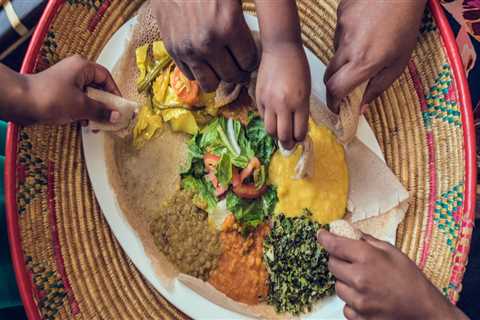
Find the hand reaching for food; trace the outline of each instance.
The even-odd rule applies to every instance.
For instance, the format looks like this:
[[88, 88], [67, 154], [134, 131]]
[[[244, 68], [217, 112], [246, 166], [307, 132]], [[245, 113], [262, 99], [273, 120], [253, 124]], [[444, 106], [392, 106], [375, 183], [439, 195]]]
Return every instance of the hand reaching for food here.
[[250, 73], [257, 67], [257, 56], [255, 44], [250, 31], [244, 19], [240, 0], [182, 1], [166, 1], [154, 0], [152, 6], [161, 32], [161, 36], [169, 53], [175, 61], [177, 65], [190, 80], [196, 79], [204, 92], [213, 92], [217, 87], [220, 80], [236, 83], [247, 81]]
[[270, 49], [265, 47], [263, 52], [256, 86], [257, 107], [261, 115], [264, 119], [266, 128], [268, 133], [277, 138], [284, 148], [290, 150], [298, 142], [302, 142], [305, 138], [308, 126], [310, 86], [310, 74], [304, 51], [301, 45], [286, 45]]
[[344, 308], [344, 315], [348, 320], [359, 319], [468, 319], [464, 314], [447, 300], [428, 280], [412, 261], [400, 251], [390, 244], [363, 233], [361, 240], [353, 240], [338, 236], [326, 231], [322, 230], [318, 232], [318, 241], [330, 254], [328, 268], [336, 276], [336, 293], [346, 304]]
[[37, 74], [27, 75], [20, 75], [5, 67], [0, 65], [0, 83], [12, 84], [4, 86], [6, 92], [0, 96], [0, 105], [10, 107], [0, 110], [2, 119], [25, 125], [37, 123], [46, 124], [65, 124], [74, 121], [83, 121], [90, 120], [103, 123], [116, 123], [120, 116], [119, 112], [111, 109], [105, 105], [88, 97], [85, 91], [88, 86], [93, 86], [117, 95], [121, 95], [109, 71], [104, 67], [84, 59], [77, 55], [63, 60], [46, 70]]
[[416, 44], [417, 36], [426, 3], [426, 0], [407, 1], [371, 1], [341, 0], [337, 10], [337, 26], [334, 40], [335, 54], [327, 67], [324, 79], [327, 89], [327, 98], [329, 107], [336, 113], [342, 100], [359, 85], [368, 82], [366, 90], [363, 96], [362, 105], [368, 104], [390, 86], [401, 74], [409, 61], [412, 52]]
[[283, 147], [291, 150], [297, 142], [303, 142], [307, 133], [309, 112], [309, 100], [311, 88], [310, 70], [302, 44], [299, 19], [295, 1], [289, 0], [283, 0], [278, 2], [257, 0], [256, 5], [260, 26], [260, 31], [262, 46], [262, 55], [258, 75], [256, 87], [257, 108], [264, 119], [267, 131], [272, 135], [278, 138]]

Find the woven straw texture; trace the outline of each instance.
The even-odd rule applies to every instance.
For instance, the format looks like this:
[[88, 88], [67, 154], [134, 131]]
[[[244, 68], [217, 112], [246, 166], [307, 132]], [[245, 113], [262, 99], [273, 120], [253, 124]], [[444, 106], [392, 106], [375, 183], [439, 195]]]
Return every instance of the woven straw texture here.
[[[46, 319], [182, 319], [187, 318], [163, 298], [144, 280], [118, 245], [100, 211], [90, 184], [82, 153], [79, 125], [59, 127], [42, 126], [19, 129], [17, 160], [17, 203], [22, 246], [28, 271], [33, 285], [33, 293], [41, 316]], [[367, 117], [384, 152], [387, 162], [411, 193], [412, 200], [405, 220], [399, 228], [397, 246], [415, 261], [432, 282], [454, 302], [458, 299], [473, 225], [471, 220], [463, 214], [464, 176], [463, 130], [456, 86], [437, 27], [430, 14], [426, 12], [422, 26], [418, 45], [406, 70], [393, 86], [371, 105]], [[64, 57], [77, 53], [94, 60], [113, 33], [136, 12], [142, 1], [98, 0], [67, 0], [60, 6], [50, 26], [36, 62], [36, 71], [41, 71]], [[336, 7], [336, 0], [298, 1], [302, 22], [303, 41], [325, 64], [332, 57]], [[254, 11], [252, 3], [244, 3], [246, 11]]]

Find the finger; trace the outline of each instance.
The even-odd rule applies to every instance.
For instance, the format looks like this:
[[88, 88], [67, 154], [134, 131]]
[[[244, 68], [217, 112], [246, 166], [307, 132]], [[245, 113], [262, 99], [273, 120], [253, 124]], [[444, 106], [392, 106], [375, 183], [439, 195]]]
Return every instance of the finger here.
[[354, 240], [343, 237], [338, 236], [331, 233], [325, 230], [321, 229], [317, 235], [318, 242], [331, 254], [329, 255], [348, 262], [356, 262], [362, 259], [369, 245], [365, 242], [360, 240]]
[[307, 133], [308, 129], [308, 113], [306, 112], [295, 112], [294, 117], [294, 138], [296, 142], [303, 142]]
[[165, 46], [167, 50], [167, 51], [174, 61], [176, 66], [177, 66], [188, 79], [192, 81], [196, 79], [195, 78], [192, 72], [186, 63], [178, 56], [170, 45], [167, 45], [167, 42], [165, 42]]
[[240, 69], [249, 72], [253, 71], [257, 68], [258, 64], [258, 54], [254, 39], [244, 19], [241, 19], [240, 25], [237, 27], [240, 29], [236, 34], [235, 39], [228, 44], [228, 48]]
[[119, 120], [120, 116], [119, 112], [114, 110], [113, 111], [104, 104], [85, 96], [84, 104], [84, 108], [80, 114], [80, 118], [75, 120], [88, 120], [105, 123], [115, 123]]
[[357, 313], [355, 310], [348, 305], [345, 305], [343, 311], [345, 318], [349, 320], [364, 320], [365, 318]]
[[104, 66], [94, 63], [89, 63], [85, 71], [85, 82], [83, 85], [84, 87], [93, 84], [113, 94], [121, 96], [120, 91], [111, 74]]
[[331, 255], [330, 254], [328, 264], [328, 268], [333, 275], [334, 275], [336, 279], [350, 286], [353, 286], [353, 280], [351, 279], [354, 274], [355, 276], [355, 269], [352, 264], [339, 259]]
[[335, 284], [335, 291], [338, 297], [348, 305], [351, 305], [358, 295], [358, 293], [353, 288], [341, 281], [337, 280]]
[[[265, 109], [263, 105], [264, 104], [258, 103], [257, 104], [257, 109], [262, 119], [265, 119]], [[257, 100], [258, 102], [258, 99]]]
[[190, 69], [187, 64], [180, 60], [175, 60], [175, 63], [176, 65], [188, 79], [192, 81], [195, 80], [195, 77]]
[[204, 92], [211, 92], [215, 91], [219, 84], [219, 80], [216, 74], [208, 63], [201, 61], [188, 61], [186, 62], [194, 77], [198, 81], [201, 88]]
[[363, 104], [360, 109], [360, 113], [363, 114], [367, 112], [369, 105], [367, 104]]
[[338, 71], [334, 73], [326, 83], [327, 91], [327, 102], [329, 106], [335, 110], [338, 110], [340, 104], [343, 99], [358, 86], [366, 81], [376, 74], [379, 71], [377, 66], [373, 67], [365, 67], [352, 62], [349, 62], [342, 66]]
[[177, 55], [175, 48], [172, 43], [171, 41], [165, 39], [164, 41], [164, 45], [167, 51], [174, 61], [176, 65], [189, 80], [195, 80], [195, 78], [193, 74], [187, 64], [183, 61], [182, 60], [179, 55]]
[[209, 58], [208, 57], [208, 62], [212, 67], [221, 80], [231, 83], [238, 83], [247, 81], [249, 78], [248, 72], [242, 71], [236, 63], [230, 52], [227, 48], [222, 48], [224, 49], [215, 50], [215, 55]]
[[281, 143], [287, 150], [291, 150], [294, 146], [293, 134], [292, 130], [293, 118], [293, 113], [289, 112], [283, 112], [277, 116], [277, 136]]
[[334, 36], [334, 48], [335, 52], [336, 52], [340, 51], [337, 49], [339, 48], [341, 44], [341, 39], [342, 41], [344, 33], [343, 24], [341, 23], [337, 23]]
[[270, 111], [267, 108], [265, 111], [265, 116], [264, 120], [265, 124], [265, 127], [268, 133], [275, 138], [276, 136], [277, 138], [277, 117], [275, 113]]
[[368, 234], [364, 233], [362, 235], [362, 239], [366, 241], [366, 242], [379, 249], [385, 251], [392, 249], [393, 247], [390, 243], [380, 240]]
[[362, 104], [368, 104], [383, 93], [387, 89], [391, 86], [394, 81], [400, 76], [404, 69], [404, 63], [397, 63], [396, 65], [386, 68], [382, 70], [370, 80], [368, 84], [363, 97]]
[[349, 62], [348, 54], [344, 54], [341, 52], [345, 52], [340, 50], [339, 52], [338, 50], [328, 64], [324, 75], [324, 83], [327, 83], [330, 78], [334, 74], [343, 66]]

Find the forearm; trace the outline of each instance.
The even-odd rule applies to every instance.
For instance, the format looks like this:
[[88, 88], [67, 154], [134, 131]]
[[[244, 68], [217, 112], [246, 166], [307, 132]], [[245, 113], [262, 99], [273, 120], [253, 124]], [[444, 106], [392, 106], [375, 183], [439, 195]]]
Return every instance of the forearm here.
[[34, 122], [35, 116], [33, 110], [31, 110], [31, 100], [28, 95], [28, 82], [26, 76], [20, 74], [12, 70], [1, 64], [0, 65], [0, 120], [11, 121], [22, 124], [30, 124]]
[[450, 319], [463, 320], [469, 320], [469, 317], [464, 314], [458, 307], [454, 306], [453, 305], [452, 312], [452, 318]]
[[295, 0], [255, 0], [256, 8], [259, 21], [262, 46], [263, 50], [269, 51], [284, 45], [291, 46], [291, 45], [302, 46], [300, 23]]

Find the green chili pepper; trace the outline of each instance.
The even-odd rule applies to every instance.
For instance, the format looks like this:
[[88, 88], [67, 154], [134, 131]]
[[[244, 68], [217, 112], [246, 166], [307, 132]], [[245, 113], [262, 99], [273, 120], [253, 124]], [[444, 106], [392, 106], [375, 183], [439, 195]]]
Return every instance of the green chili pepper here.
[[139, 93], [141, 93], [148, 89], [151, 85], [154, 80], [158, 77], [161, 72], [168, 64], [172, 59], [168, 56], [167, 56], [162, 59], [163, 60], [157, 61], [156, 60], [154, 67], [150, 70], [148, 72], [144, 79], [137, 84], [137, 89]]

